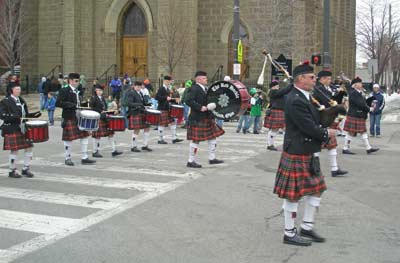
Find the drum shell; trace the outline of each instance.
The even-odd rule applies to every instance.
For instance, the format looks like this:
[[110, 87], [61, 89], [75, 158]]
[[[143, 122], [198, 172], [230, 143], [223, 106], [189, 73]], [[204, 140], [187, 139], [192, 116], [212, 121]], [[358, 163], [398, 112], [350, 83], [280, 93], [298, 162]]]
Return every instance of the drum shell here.
[[32, 143], [39, 143], [48, 141], [49, 137], [48, 123], [46, 121], [42, 124], [32, 124], [31, 122], [27, 122], [26, 124], [25, 122], [25, 127], [26, 131], [25, 132], [25, 136], [26, 140]]
[[170, 117], [179, 119], [183, 118], [184, 114], [184, 107], [180, 105], [171, 105], [170, 110]]
[[107, 119], [108, 125], [108, 129], [112, 131], [125, 131], [125, 118], [122, 116], [109, 116]]
[[150, 110], [146, 109], [144, 119], [145, 117], [145, 123], [151, 125], [158, 126], [160, 121], [161, 116], [161, 112], [159, 111], [154, 110]]
[[79, 130], [84, 131], [97, 131], [99, 127], [100, 114], [98, 112], [89, 110], [83, 110], [85, 111], [80, 111], [78, 115], [79, 117], [78, 122], [78, 126]]

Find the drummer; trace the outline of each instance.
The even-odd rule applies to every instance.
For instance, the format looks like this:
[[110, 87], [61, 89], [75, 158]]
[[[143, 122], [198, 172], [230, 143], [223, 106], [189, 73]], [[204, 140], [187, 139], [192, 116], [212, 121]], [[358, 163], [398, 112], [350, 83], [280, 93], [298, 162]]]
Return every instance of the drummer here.
[[[90, 107], [95, 111], [101, 114], [101, 117], [99, 123], [99, 130], [92, 132], [93, 142], [93, 151], [92, 156], [96, 158], [102, 158], [103, 156], [99, 153], [100, 141], [101, 137], [108, 137], [108, 140], [112, 148], [111, 156], [114, 157], [122, 154], [122, 152], [116, 150], [116, 146], [114, 136], [114, 132], [108, 129], [107, 116], [107, 105], [106, 101], [103, 96], [103, 87], [97, 83], [94, 87], [95, 87], [95, 95], [92, 96], [90, 100]], [[110, 112], [111, 115], [117, 112]]]
[[132, 135], [132, 145], [131, 152], [141, 152], [138, 147], [137, 142], [137, 138], [139, 134], [142, 129], [144, 130], [143, 138], [143, 146], [140, 148], [144, 151], [152, 152], [152, 150], [148, 145], [149, 138], [150, 134], [150, 130], [149, 125], [145, 123], [144, 113], [145, 111], [145, 106], [149, 106], [152, 105], [146, 102], [142, 92], [141, 92], [143, 84], [139, 81], [135, 81], [132, 90], [127, 91], [126, 98], [126, 103], [128, 107], [128, 110], [127, 114], [129, 122], [128, 130], [133, 130]]
[[30, 170], [30, 164], [33, 154], [32, 149], [33, 145], [29, 142], [26, 141], [24, 133], [24, 128], [22, 124], [22, 118], [35, 118], [40, 117], [41, 113], [37, 112], [29, 114], [26, 102], [20, 96], [21, 92], [21, 88], [17, 83], [9, 86], [8, 94], [0, 103], [0, 119], [4, 120], [4, 124], [2, 126], [2, 135], [4, 138], [4, 145], [3, 150], [10, 150], [9, 159], [9, 169], [10, 167], [9, 176], [11, 178], [21, 178], [22, 176], [16, 171], [16, 162], [19, 149], [25, 149], [24, 164], [21, 174], [31, 179], [34, 175]]
[[68, 86], [60, 90], [59, 95], [57, 98], [56, 106], [62, 108], [62, 123], [61, 125], [63, 129], [62, 139], [64, 143], [65, 157], [65, 164], [68, 166], [75, 166], [71, 159], [72, 155], [71, 153], [72, 143], [73, 140], [80, 139], [80, 143], [81, 147], [82, 157], [81, 161], [82, 165], [91, 165], [97, 162], [88, 158], [88, 151], [89, 133], [86, 131], [82, 131], [78, 129], [78, 125], [77, 121], [76, 110], [80, 107], [79, 92], [77, 88], [80, 82], [80, 75], [77, 73], [70, 73], [68, 76]]

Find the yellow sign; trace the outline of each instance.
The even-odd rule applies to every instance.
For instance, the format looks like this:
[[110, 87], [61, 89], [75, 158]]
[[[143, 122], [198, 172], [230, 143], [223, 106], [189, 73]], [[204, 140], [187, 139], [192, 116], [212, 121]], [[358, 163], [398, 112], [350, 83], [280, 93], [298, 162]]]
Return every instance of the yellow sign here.
[[242, 42], [240, 39], [238, 42], [238, 63], [242, 63], [243, 59], [243, 49]]

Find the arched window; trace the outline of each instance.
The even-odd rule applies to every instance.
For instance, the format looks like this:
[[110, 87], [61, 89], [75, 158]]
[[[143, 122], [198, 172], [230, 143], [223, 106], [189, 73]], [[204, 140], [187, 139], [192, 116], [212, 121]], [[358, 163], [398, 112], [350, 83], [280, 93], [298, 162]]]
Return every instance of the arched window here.
[[130, 8], [127, 11], [124, 18], [123, 23], [123, 35], [128, 36], [142, 36], [146, 34], [147, 30], [146, 20], [143, 12], [136, 4], [132, 4]]

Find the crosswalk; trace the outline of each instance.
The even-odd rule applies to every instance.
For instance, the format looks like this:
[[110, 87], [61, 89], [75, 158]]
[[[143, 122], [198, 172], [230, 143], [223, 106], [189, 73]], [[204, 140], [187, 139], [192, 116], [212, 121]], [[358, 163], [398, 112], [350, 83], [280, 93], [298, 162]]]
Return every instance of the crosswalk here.
[[382, 120], [380, 121], [385, 122], [400, 122], [400, 114], [396, 114], [392, 113], [393, 114], [387, 114], [383, 115]]
[[[0, 247], [0, 262], [10, 262], [51, 244], [65, 237], [83, 230], [147, 201], [174, 190], [201, 177], [202, 171], [184, 169], [188, 149], [187, 142], [173, 147], [153, 145], [154, 153], [145, 153], [128, 155], [130, 144], [121, 143], [117, 146], [127, 154], [120, 158], [104, 158], [95, 165], [91, 166], [83, 166], [78, 164], [73, 167], [65, 167], [62, 154], [43, 157], [39, 153], [32, 162], [32, 168], [36, 178], [15, 180], [9, 179], [7, 165], [0, 165], [0, 228], [10, 231], [35, 233], [35, 235], [20, 243]], [[227, 133], [218, 140], [218, 156], [227, 161], [222, 167], [234, 162], [243, 161], [265, 151], [265, 135], [246, 135], [234, 133], [234, 127], [227, 127]], [[65, 215], [47, 213], [38, 211], [33, 208], [26, 210], [32, 203], [39, 203], [42, 207], [53, 206], [61, 206], [61, 210], [76, 209], [89, 209], [87, 214], [83, 216], [66, 217]], [[3, 204], [12, 204], [23, 201], [29, 204], [21, 208]], [[154, 164], [156, 159], [158, 163], [165, 163], [163, 169]], [[207, 150], [205, 148], [200, 158], [206, 159]], [[150, 140], [157, 141], [156, 133]], [[282, 140], [278, 136], [278, 143]], [[107, 146], [102, 150], [107, 151]]]

